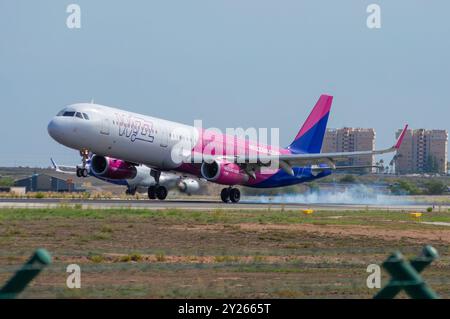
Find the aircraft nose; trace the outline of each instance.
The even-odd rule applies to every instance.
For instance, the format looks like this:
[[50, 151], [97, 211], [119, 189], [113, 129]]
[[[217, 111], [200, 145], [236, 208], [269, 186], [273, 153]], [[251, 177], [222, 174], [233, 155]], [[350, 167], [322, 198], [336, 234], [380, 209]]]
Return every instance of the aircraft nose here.
[[49, 122], [47, 129], [50, 136], [57, 141], [61, 138], [61, 129], [58, 119], [54, 118]]

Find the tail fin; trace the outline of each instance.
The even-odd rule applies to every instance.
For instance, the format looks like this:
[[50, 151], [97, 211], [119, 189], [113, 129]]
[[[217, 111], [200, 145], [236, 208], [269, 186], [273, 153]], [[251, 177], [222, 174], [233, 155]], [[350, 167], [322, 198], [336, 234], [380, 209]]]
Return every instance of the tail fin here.
[[288, 147], [289, 150], [294, 153], [320, 153], [324, 137], [333, 97], [329, 95], [321, 95], [319, 99], [305, 122], [292, 143]]

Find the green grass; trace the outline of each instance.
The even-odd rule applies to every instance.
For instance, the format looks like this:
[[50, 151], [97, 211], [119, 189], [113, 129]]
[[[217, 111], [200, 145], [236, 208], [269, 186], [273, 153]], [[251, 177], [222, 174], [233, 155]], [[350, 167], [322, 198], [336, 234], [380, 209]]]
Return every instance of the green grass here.
[[[114, 217], [123, 217], [151, 222], [153, 219], [171, 222], [191, 222], [199, 224], [213, 224], [218, 223], [229, 224], [247, 223], [272, 224], [293, 224], [306, 223], [320, 225], [362, 225], [383, 226], [387, 224], [394, 224], [402, 226], [399, 221], [408, 223], [408, 227], [420, 221], [431, 222], [450, 222], [450, 212], [425, 212], [420, 219], [414, 219], [406, 212], [361, 210], [357, 211], [320, 211], [310, 215], [305, 215], [298, 211], [279, 211], [275, 210], [267, 211], [223, 211], [219, 210], [207, 211], [181, 210], [172, 209], [162, 210], [128, 209], [105, 209], [99, 210], [68, 207], [62, 208], [30, 209], [16, 209], [4, 208], [0, 209], [0, 221], [56, 219], [76, 219], [81, 218], [108, 219]], [[105, 225], [101, 231], [102, 237], [113, 232], [111, 226]], [[427, 225], [420, 224], [420, 228]]]
[[[41, 209], [0, 209], [0, 248], [0, 272], [1, 282], [27, 259], [36, 246], [47, 248], [54, 257], [54, 263], [46, 268], [21, 297], [60, 297], [77, 298], [102, 297], [131, 298], [136, 297], [163, 298], [231, 298], [366, 297], [370, 298], [373, 294], [365, 285], [367, 264], [372, 263], [380, 264], [394, 251], [399, 250], [408, 258], [416, 257], [426, 239], [413, 240], [393, 239], [387, 240], [381, 235], [367, 237], [315, 231], [317, 227], [305, 233], [296, 227], [248, 227], [242, 223], [293, 225], [302, 224], [332, 226], [343, 229], [348, 225], [375, 226], [395, 232], [398, 228], [425, 230], [429, 233], [440, 228], [450, 231], [450, 227], [419, 224], [420, 220], [450, 222], [450, 212], [424, 212], [420, 219], [413, 219], [408, 212], [369, 211], [364, 209], [355, 211], [318, 211], [306, 216], [302, 212], [276, 209], [256, 211], [221, 210], [199, 211], [190, 210], [108, 209], [84, 209], [68, 206], [64, 207]], [[424, 276], [440, 295], [447, 297], [450, 293], [448, 282], [450, 247], [436, 240], [433, 244], [443, 258], [424, 271]], [[82, 266], [82, 290], [65, 289], [66, 266], [74, 261]]]
[[130, 262], [132, 260], [130, 255], [124, 255], [126, 256], [121, 256], [119, 259], [120, 262]]
[[95, 263], [100, 263], [104, 261], [104, 257], [101, 255], [92, 255], [88, 257], [89, 260]]

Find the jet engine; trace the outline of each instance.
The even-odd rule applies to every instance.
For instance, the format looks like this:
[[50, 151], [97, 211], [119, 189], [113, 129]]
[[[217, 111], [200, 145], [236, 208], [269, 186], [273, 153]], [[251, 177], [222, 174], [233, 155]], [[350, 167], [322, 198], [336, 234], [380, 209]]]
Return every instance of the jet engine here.
[[190, 195], [196, 192], [200, 189], [200, 186], [197, 180], [186, 178], [187, 179], [183, 179], [177, 184], [179, 191], [187, 194]]
[[135, 178], [137, 174], [137, 170], [134, 165], [122, 160], [98, 155], [94, 155], [91, 160], [90, 166], [92, 171], [96, 176], [101, 177], [108, 179], [131, 179]]
[[201, 166], [201, 174], [206, 180], [220, 184], [229, 185], [235, 185], [243, 183], [247, 181], [249, 177], [246, 173], [242, 172], [241, 168], [235, 163], [224, 161], [213, 161], [212, 163], [208, 163], [204, 162]]

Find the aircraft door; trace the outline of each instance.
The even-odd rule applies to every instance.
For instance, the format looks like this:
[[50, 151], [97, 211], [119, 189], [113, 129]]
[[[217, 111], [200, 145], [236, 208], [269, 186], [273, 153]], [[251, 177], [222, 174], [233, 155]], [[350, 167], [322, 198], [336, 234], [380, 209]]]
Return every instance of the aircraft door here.
[[110, 133], [110, 123], [108, 118], [103, 118], [101, 122], [101, 124], [100, 133], [104, 135], [109, 135]]
[[160, 136], [160, 146], [164, 148], [166, 148], [168, 145], [168, 138], [169, 138], [167, 129], [166, 129], [163, 127], [159, 127], [158, 132]]

